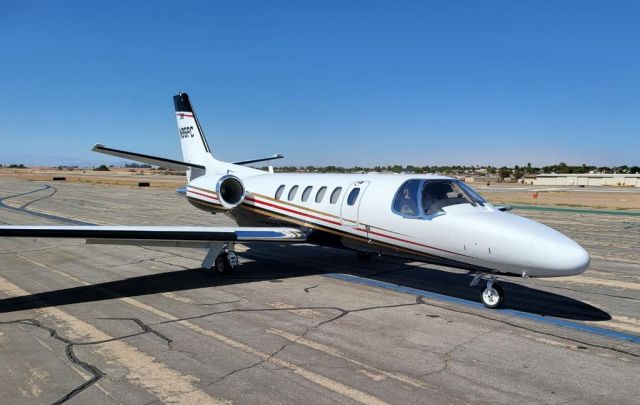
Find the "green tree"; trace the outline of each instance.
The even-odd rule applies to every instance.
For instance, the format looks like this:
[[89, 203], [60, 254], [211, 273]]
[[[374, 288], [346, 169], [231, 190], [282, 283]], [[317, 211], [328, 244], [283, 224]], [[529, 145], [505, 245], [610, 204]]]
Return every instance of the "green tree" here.
[[502, 166], [498, 171], [498, 177], [499, 175], [500, 179], [503, 179], [507, 177], [511, 174], [511, 170], [505, 166]]
[[516, 179], [519, 179], [523, 177], [524, 175], [524, 170], [517, 165], [514, 166], [513, 174]]

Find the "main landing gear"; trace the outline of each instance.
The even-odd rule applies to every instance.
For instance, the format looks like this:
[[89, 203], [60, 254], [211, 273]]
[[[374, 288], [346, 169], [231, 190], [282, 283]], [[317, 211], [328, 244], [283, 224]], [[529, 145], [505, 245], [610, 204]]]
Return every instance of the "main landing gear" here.
[[234, 250], [233, 242], [226, 243], [218, 242], [212, 242], [209, 246], [209, 250], [202, 264], [203, 268], [214, 270], [217, 274], [224, 275], [230, 275], [239, 264], [238, 258]]
[[[502, 288], [497, 282], [497, 277], [491, 274], [487, 276], [486, 286], [481, 289], [481, 300], [485, 307], [490, 308], [497, 308], [504, 302], [505, 296], [504, 290]], [[476, 286], [485, 277], [485, 273], [477, 273], [470, 284], [470, 286]]]

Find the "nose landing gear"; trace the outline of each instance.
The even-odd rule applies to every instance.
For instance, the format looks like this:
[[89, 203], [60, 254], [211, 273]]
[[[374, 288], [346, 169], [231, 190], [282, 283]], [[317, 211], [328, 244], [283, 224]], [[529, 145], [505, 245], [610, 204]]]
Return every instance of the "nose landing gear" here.
[[493, 281], [489, 280], [487, 283], [486, 287], [482, 290], [481, 299], [486, 308], [496, 308], [500, 306], [504, 300], [505, 296], [504, 292], [501, 286]]
[[[486, 286], [482, 288], [481, 295], [481, 300], [485, 307], [490, 308], [497, 308], [504, 302], [505, 296], [504, 290], [502, 288], [497, 282], [497, 277], [494, 275], [488, 275]], [[485, 275], [482, 273], [477, 273], [474, 277], [470, 285], [471, 286], [476, 286]]]

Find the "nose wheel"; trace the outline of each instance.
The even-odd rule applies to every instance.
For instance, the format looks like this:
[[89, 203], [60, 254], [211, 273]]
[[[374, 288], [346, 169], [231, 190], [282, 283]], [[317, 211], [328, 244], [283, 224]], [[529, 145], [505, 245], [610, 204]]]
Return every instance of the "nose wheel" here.
[[[497, 282], [497, 278], [493, 275], [489, 275], [487, 279], [486, 285], [481, 290], [481, 301], [485, 307], [490, 308], [497, 308], [504, 302], [505, 298], [505, 294], [503, 289]], [[478, 284], [484, 275], [481, 273], [479, 273], [474, 276], [474, 278], [469, 286], [474, 286]]]
[[504, 300], [505, 296], [504, 291], [500, 285], [490, 280], [482, 291], [481, 296], [481, 300], [485, 307], [490, 308], [496, 308], [500, 306]]

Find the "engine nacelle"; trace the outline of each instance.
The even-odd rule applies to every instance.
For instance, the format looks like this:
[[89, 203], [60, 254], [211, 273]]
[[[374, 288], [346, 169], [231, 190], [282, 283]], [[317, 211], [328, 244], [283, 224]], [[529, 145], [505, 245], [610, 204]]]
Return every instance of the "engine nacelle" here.
[[220, 177], [216, 184], [216, 193], [218, 196], [220, 202], [225, 208], [230, 209], [234, 208], [242, 203], [245, 197], [245, 188], [243, 182], [237, 177], [233, 175], [225, 175]]
[[194, 194], [192, 197], [200, 199], [212, 194], [217, 197], [217, 203], [222, 205], [221, 209], [228, 210], [235, 208], [243, 202], [245, 197], [245, 188], [243, 183], [239, 177], [229, 174], [224, 175], [207, 175], [196, 178], [189, 183], [188, 192], [188, 197], [190, 192]]

